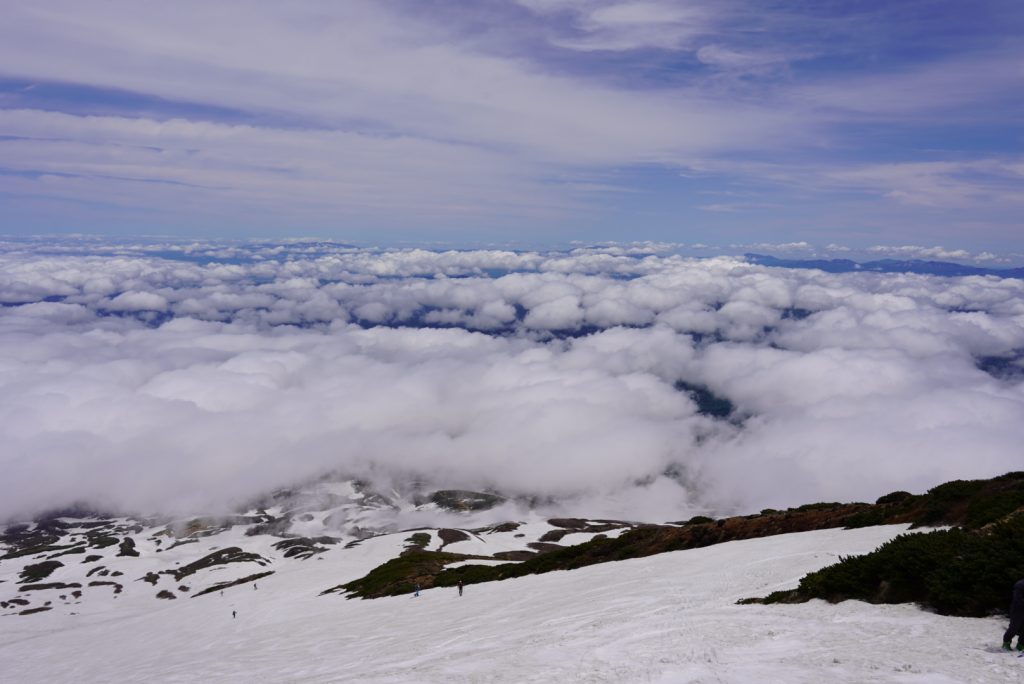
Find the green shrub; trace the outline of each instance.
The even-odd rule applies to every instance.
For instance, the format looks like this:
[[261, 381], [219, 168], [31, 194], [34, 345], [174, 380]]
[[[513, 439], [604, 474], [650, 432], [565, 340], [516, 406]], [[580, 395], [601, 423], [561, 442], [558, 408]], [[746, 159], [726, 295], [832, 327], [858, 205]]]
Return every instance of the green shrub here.
[[965, 526], [972, 528], [978, 528], [1002, 518], [1024, 505], [1024, 488], [998, 492], [989, 496], [977, 497], [969, 503], [965, 517]]
[[701, 515], [697, 515], [692, 517], [684, 523], [687, 525], [692, 525], [710, 523], [714, 522], [714, 519], [710, 517]]
[[426, 581], [439, 574], [445, 563], [461, 560], [465, 556], [440, 552], [426, 552], [417, 550], [405, 553], [375, 568], [365, 576], [341, 586], [352, 597], [372, 598], [413, 592], [417, 582], [424, 588], [438, 584], [436, 581], [430, 583]]
[[880, 497], [876, 500], [876, 504], [882, 505], [887, 504], [901, 503], [913, 498], [912, 494], [908, 492], [900, 490], [901, 491], [895, 491]]
[[812, 503], [801, 505], [794, 510], [801, 511], [828, 510], [836, 508], [843, 505], [837, 502], [819, 502], [815, 503]]
[[927, 492], [925, 496], [925, 509], [915, 522], [915, 526], [925, 526], [955, 522], [956, 508], [965, 506], [969, 500], [976, 496], [986, 485], [986, 481], [975, 481], [955, 480], [935, 487]]
[[[946, 615], [978, 617], [1005, 611], [1008, 606], [1010, 589], [1015, 581], [1024, 575], [1024, 516], [1017, 516], [993, 526], [990, 534], [981, 534], [957, 528], [928, 533], [901, 535], [864, 556], [841, 558], [840, 562], [804, 577], [795, 593], [802, 599], [820, 598], [835, 602], [852, 598], [875, 603], [895, 603], [914, 602]], [[783, 592], [773, 600], [778, 601], [793, 595]]]
[[407, 544], [407, 548], [425, 548], [430, 543], [432, 535], [426, 532], [417, 532], [404, 540]]
[[852, 516], [846, 521], [845, 528], [850, 529], [886, 524], [890, 513], [881, 507], [873, 507], [865, 510]]

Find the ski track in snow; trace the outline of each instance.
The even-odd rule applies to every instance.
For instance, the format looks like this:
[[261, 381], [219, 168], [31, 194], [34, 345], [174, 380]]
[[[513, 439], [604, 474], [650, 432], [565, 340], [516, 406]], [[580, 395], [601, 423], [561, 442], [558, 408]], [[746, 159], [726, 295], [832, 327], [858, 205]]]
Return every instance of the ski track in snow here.
[[1024, 682], [1024, 660], [994, 650], [1006, 625], [1003, 620], [940, 617], [907, 605], [875, 606], [862, 603], [738, 606], [735, 600], [793, 586], [804, 573], [835, 562], [838, 554], [866, 553], [907, 528], [901, 525], [852, 530], [828, 530], [725, 543], [717, 546], [467, 587], [463, 598], [453, 589], [430, 589], [417, 598], [406, 596], [364, 601], [317, 595], [321, 590], [361, 575], [396, 552], [396, 537], [381, 537], [316, 560], [294, 563], [259, 581], [258, 592], [247, 585], [201, 597], [164, 602], [140, 594], [79, 615], [48, 613], [0, 618], [0, 682], [90, 682], [646, 682], [662, 684], [692, 682], [862, 683]]

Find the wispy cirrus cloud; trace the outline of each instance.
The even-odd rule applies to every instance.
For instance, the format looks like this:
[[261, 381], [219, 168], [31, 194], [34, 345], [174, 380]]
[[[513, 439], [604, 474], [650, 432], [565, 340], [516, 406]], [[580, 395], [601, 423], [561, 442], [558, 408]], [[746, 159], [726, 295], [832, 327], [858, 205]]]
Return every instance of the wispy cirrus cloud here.
[[[921, 242], [937, 219], [928, 208], [988, 206], [972, 227], [987, 249], [1004, 249], [1022, 181], [1012, 170], [1019, 161], [1020, 48], [1011, 40], [1015, 23], [1024, 19], [1008, 0], [990, 0], [968, 14], [957, 2], [931, 3], [927, 22], [906, 7], [841, 3], [768, 8], [739, 0], [708, 5], [677, 1], [526, 0], [466, 6], [444, 2], [250, 4], [245, 11], [186, 0], [168, 8], [116, 1], [93, 7], [63, 0], [10, 7], [0, 28], [1, 189], [12, 224], [69, 229], [77, 218], [92, 227], [194, 226], [203, 229], [306, 225], [318, 229], [463, 235], [482, 228], [507, 238], [531, 225], [535, 234], [673, 240], [682, 224], [693, 241], [747, 239], [749, 232], [786, 230], [765, 240], [797, 241], [827, 230], [821, 241], [841, 240], [825, 209], [841, 199], [851, 220], [888, 225], [895, 242]], [[748, 193], [734, 202], [709, 203], [701, 196], [708, 188]], [[740, 227], [733, 212], [763, 220]], [[751, 190], [771, 183], [771, 201]], [[940, 218], [947, 233], [964, 225]], [[832, 182], [810, 182], [822, 169]]]
[[995, 204], [1008, 206], [1024, 204], [1024, 176], [1021, 172], [1019, 160], [999, 159], [993, 158], [969, 161], [915, 162], [883, 164], [832, 170], [826, 173], [827, 180], [841, 185], [875, 191], [892, 200], [902, 203], [932, 207], [979, 207], [985, 204]]
[[720, 15], [720, 10], [691, 3], [656, 1], [625, 2], [541, 0], [517, 0], [520, 4], [541, 15], [554, 16], [563, 15], [568, 18], [561, 31], [550, 39], [553, 44], [563, 48], [581, 51], [613, 51], [618, 52], [654, 48], [668, 50], [677, 50], [690, 47], [696, 38], [713, 30]]

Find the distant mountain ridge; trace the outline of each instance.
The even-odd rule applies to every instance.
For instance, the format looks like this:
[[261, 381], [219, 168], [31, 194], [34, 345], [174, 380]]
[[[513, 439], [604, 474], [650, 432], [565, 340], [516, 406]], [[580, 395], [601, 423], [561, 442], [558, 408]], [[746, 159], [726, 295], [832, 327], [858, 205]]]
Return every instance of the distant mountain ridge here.
[[866, 272], [889, 273], [909, 273], [952, 277], [978, 275], [1006, 278], [1024, 278], [1024, 268], [997, 269], [966, 265], [951, 262], [924, 260], [908, 260], [886, 259], [863, 262], [857, 262], [847, 259], [782, 259], [772, 256], [753, 253], [747, 253], [743, 256], [748, 262], [768, 267], [817, 269], [831, 273]]
[[[891, 545], [856, 560], [847, 559], [805, 577], [798, 589], [777, 592], [760, 601], [792, 602], [821, 597], [833, 601], [854, 597], [874, 602], [915, 601], [944, 614], [979, 616], [1004, 610], [1002, 591], [1024, 572], [1024, 472], [1014, 472], [986, 480], [952, 481], [918, 495], [900, 491], [881, 496], [875, 503], [811, 503], [795, 508], [715, 519], [703, 516], [659, 524], [588, 518], [548, 518], [536, 511], [499, 508], [507, 501], [497, 493], [451, 489], [430, 491], [417, 483], [399, 490], [376, 491], [363, 482], [328, 477], [271, 493], [230, 516], [166, 519], [107, 516], [72, 507], [31, 521], [0, 525], [0, 619], [54, 611], [67, 614], [99, 614], [112, 609], [115, 602], [137, 611], [172, 600], [211, 597], [239, 600], [267, 582], [259, 596], [279, 585], [282, 576], [301, 577], [315, 595], [369, 598], [410, 594], [416, 589], [476, 584], [714, 545], [725, 542], [799, 532], [880, 525], [949, 526], [955, 529], [896, 538]], [[443, 515], [446, 525], [466, 521], [462, 526], [399, 528], [389, 515], [400, 512]], [[466, 513], [490, 509], [495, 515], [484, 526], [474, 525]], [[503, 512], [517, 516], [501, 523]], [[915, 558], [928, 557], [924, 568]]]

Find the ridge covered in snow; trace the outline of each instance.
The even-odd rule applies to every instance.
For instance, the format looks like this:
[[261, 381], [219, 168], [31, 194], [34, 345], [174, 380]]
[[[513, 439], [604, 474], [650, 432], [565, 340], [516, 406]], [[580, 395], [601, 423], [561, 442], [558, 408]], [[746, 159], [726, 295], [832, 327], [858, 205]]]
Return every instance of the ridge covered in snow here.
[[[993, 649], [1005, 624], [1002, 620], [941, 617], [910, 606], [876, 606], [855, 602], [768, 606], [736, 606], [737, 599], [794, 585], [802, 574], [834, 562], [841, 555], [864, 553], [906, 529], [901, 525], [852, 530], [826, 530], [734, 542], [558, 573], [467, 587], [463, 597], [451, 588], [365, 602], [318, 595], [316, 589], [339, 580], [353, 579], [391, 556], [402, 543], [403, 535], [381, 536], [315, 561], [295, 562], [264, 578], [192, 599], [156, 601], [137, 592], [111, 593], [82, 612], [52, 611], [25, 618], [0, 618], [0, 659], [11, 682], [121, 681], [430, 682], [706, 682], [1024, 682], [1020, 659]], [[159, 561], [174, 567], [173, 555]]]
[[[479, 526], [479, 522], [501, 514], [503, 498], [494, 495], [453, 490], [421, 492], [414, 487], [407, 497], [397, 492], [377, 493], [358, 481], [324, 479], [270, 495], [258, 505], [237, 515], [170, 520], [105, 517], [80, 511], [59, 512], [33, 521], [8, 525], [0, 536], [0, 616], [28, 615], [53, 610], [65, 614], [86, 614], [116, 598], [119, 604], [148, 597], [169, 600], [195, 598], [241, 584], [250, 583], [307, 562], [361, 555], [360, 548], [388, 549], [393, 558], [409, 547], [452, 552], [483, 562], [515, 562], [543, 550], [586, 542], [600, 535], [609, 538], [634, 527], [635, 523], [606, 521], [599, 525], [569, 524], [528, 512], [522, 521]], [[458, 522], [461, 528], [401, 528], [419, 520]], [[328, 584], [310, 590], [329, 590]]]

